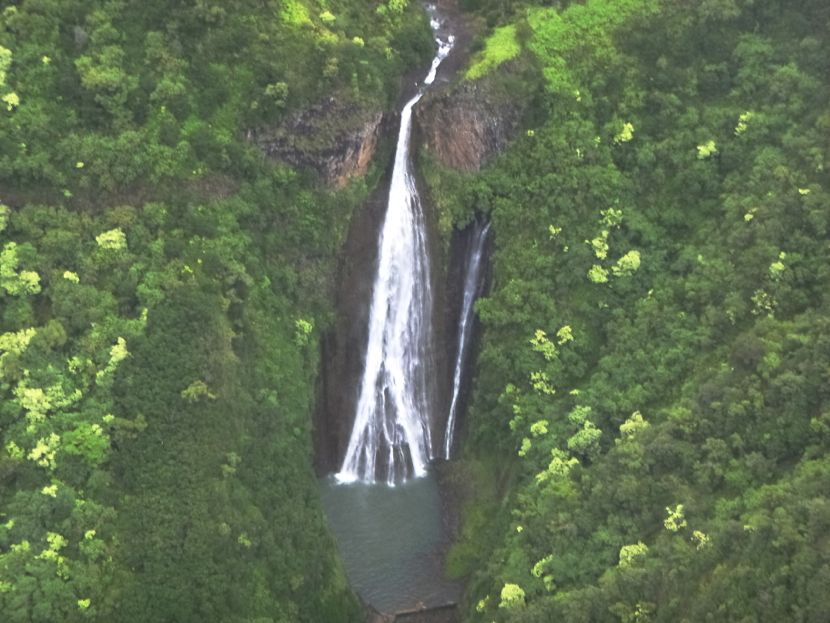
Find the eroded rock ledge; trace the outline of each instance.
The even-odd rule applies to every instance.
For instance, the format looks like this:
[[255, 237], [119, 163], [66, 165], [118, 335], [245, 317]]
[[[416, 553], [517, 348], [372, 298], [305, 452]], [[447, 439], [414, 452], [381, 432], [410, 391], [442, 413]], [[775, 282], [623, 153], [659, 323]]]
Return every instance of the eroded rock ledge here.
[[247, 139], [259, 147], [268, 158], [296, 167], [314, 170], [325, 184], [338, 188], [344, 187], [350, 178], [365, 175], [375, 153], [380, 139], [388, 129], [393, 116], [377, 110], [368, 110], [352, 103], [344, 103], [333, 96], [322, 102], [297, 112], [277, 127], [248, 130]]
[[470, 172], [479, 170], [489, 161], [505, 149], [516, 132], [523, 116], [525, 107], [511, 98], [502, 81], [487, 78], [475, 81], [462, 81], [450, 86], [427, 94], [415, 111], [415, 125], [422, 148], [428, 151], [442, 165], [456, 170]]

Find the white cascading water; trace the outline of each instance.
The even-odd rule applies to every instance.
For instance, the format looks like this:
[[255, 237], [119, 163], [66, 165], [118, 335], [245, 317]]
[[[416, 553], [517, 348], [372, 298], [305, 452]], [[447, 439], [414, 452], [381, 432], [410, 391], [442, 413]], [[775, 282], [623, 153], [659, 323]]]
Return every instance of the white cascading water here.
[[[390, 486], [411, 476], [423, 476], [433, 453], [430, 431], [430, 417], [426, 383], [432, 300], [424, 217], [411, 168], [409, 149], [413, 107], [436, 77], [438, 67], [453, 47], [453, 36], [437, 38], [438, 50], [428, 73], [416, 95], [403, 106], [385, 218], [379, 239], [378, 267], [369, 314], [369, 336], [355, 419], [342, 467], [335, 477], [340, 483], [383, 480]], [[431, 23], [434, 33], [440, 28], [440, 22], [433, 16]]]
[[459, 399], [462, 383], [462, 374], [466, 364], [467, 352], [471, 336], [474, 317], [474, 303], [481, 290], [481, 271], [486, 239], [490, 228], [490, 224], [483, 225], [476, 223], [469, 254], [465, 268], [465, 273], [462, 305], [459, 317], [458, 328], [458, 346], [455, 363], [453, 381], [453, 388], [445, 432], [443, 448], [443, 458], [449, 460], [453, 446]]

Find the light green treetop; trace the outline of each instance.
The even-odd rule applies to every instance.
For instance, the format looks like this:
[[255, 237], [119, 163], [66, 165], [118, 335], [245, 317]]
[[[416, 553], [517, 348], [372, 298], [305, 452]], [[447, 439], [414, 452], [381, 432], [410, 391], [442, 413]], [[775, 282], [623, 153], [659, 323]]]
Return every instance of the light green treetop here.
[[501, 590], [499, 608], [511, 609], [523, 607], [525, 604], [525, 592], [519, 585], [511, 583], [506, 583]]
[[0, 286], [9, 294], [13, 296], [20, 296], [36, 294], [41, 291], [40, 281], [40, 277], [38, 273], [34, 271], [24, 270], [18, 272], [17, 269], [19, 262], [16, 243], [10, 241], [4, 247], [0, 255]]
[[625, 545], [620, 549], [619, 556], [619, 567], [624, 568], [633, 566], [638, 560], [646, 555], [648, 551], [648, 547], [642, 542], [638, 542], [637, 544]]
[[121, 228], [114, 228], [114, 229], [103, 232], [96, 237], [96, 241], [99, 247], [103, 249], [118, 250], [126, 247], [126, 237]]

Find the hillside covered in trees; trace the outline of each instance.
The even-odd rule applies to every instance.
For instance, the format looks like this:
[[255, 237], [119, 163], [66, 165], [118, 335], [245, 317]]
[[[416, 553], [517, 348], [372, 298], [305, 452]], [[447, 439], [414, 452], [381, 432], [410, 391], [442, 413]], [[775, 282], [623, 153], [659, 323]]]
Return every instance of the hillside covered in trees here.
[[474, 209], [490, 214], [496, 234], [493, 291], [477, 305], [485, 328], [460, 480], [475, 479], [462, 536], [449, 557], [451, 571], [470, 578], [467, 612], [470, 621], [826, 621], [830, 615], [830, 458], [830, 299], [828, 132], [830, 125], [830, 7], [822, 1], [734, 0], [589, 0], [562, 8], [524, 3], [479, 3], [495, 27], [465, 77], [506, 82], [536, 71], [539, 83], [520, 85], [537, 106], [525, 132], [502, 158], [481, 175], [463, 178], [438, 170], [432, 183], [459, 223]]
[[[462, 173], [444, 167], [426, 150], [417, 159], [442, 226], [463, 227], [476, 215], [491, 219], [494, 243], [491, 292], [476, 304], [483, 330], [460, 454], [448, 473], [463, 498], [461, 528], [447, 558], [448, 573], [467, 582], [462, 619], [483, 622], [830, 621], [830, 51], [830, 7], [825, 0], [604, 0], [567, 1], [461, 0], [460, 7], [483, 34], [454, 81], [479, 85], [524, 114], [510, 147], [480, 172]], [[337, 623], [363, 620], [322, 515], [312, 463], [311, 419], [322, 332], [332, 324], [331, 279], [350, 220], [382, 177], [383, 161], [336, 190], [306, 168], [273, 162], [252, 139], [329, 100], [352, 111], [394, 111], [406, 72], [425, 66], [434, 50], [422, 6], [402, 0], [23, 0], [0, 2], [0, 620], [12, 622], [142, 622]], [[320, 132], [338, 133], [337, 118]]]
[[350, 213], [366, 196], [367, 181], [334, 195], [302, 172], [267, 162], [245, 136], [329, 96], [356, 107], [385, 109], [394, 105], [402, 72], [429, 59], [432, 49], [426, 17], [419, 7], [395, 0], [381, 7], [347, 1], [226, 1], [30, 0], [0, 3], [0, 376], [0, 619], [6, 622], [143, 621], [355, 621], [360, 615], [325, 527], [311, 466], [310, 413], [318, 357], [316, 339], [330, 312], [325, 286]]

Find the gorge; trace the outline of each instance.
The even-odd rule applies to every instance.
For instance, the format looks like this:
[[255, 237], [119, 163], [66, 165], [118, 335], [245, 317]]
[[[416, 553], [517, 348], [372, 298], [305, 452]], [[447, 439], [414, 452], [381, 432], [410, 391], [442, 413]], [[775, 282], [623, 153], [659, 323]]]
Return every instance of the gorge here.
[[0, 614], [3, 623], [481, 623], [739, 621], [824, 623], [830, 620], [830, 150], [830, 3], [823, 0], [147, 0], [35, 0], [4, 2], [0, 15]]
[[[373, 482], [379, 477], [391, 485], [408, 477], [425, 475], [427, 463], [433, 458], [428, 391], [434, 366], [430, 366], [432, 298], [425, 226], [421, 203], [411, 166], [410, 143], [413, 107], [434, 80], [439, 66], [452, 49], [454, 38], [449, 36], [436, 39], [438, 50], [421, 88], [405, 105], [402, 111], [386, 214], [380, 236], [377, 274], [374, 284], [369, 319], [369, 335], [356, 415], [342, 467], [336, 478], [341, 482]], [[436, 32], [440, 27], [440, 20], [433, 15], [431, 25]]]
[[[411, 155], [413, 110], [437, 76], [438, 69], [453, 49], [455, 39], [435, 5], [427, 5], [437, 49], [427, 76], [402, 108], [385, 210], [377, 236], [377, 256], [366, 323], [366, 340], [353, 422], [338, 471], [321, 482], [322, 500], [353, 587], [369, 605], [385, 612], [417, 607], [442, 607], [458, 598], [459, 585], [445, 580], [442, 551], [448, 546], [441, 491], [430, 465], [435, 459], [450, 459], [473, 327], [473, 303], [482, 290], [488, 223], [475, 221], [467, 232], [461, 265], [452, 271], [461, 283], [450, 285], [432, 255], [437, 247], [418, 188]], [[453, 350], [437, 342], [435, 325], [450, 326], [443, 334], [455, 336], [454, 356], [437, 354], [439, 350]], [[439, 378], [451, 374], [452, 382]], [[346, 412], [336, 416], [348, 420]], [[457, 310], [458, 318], [448, 319]]]

